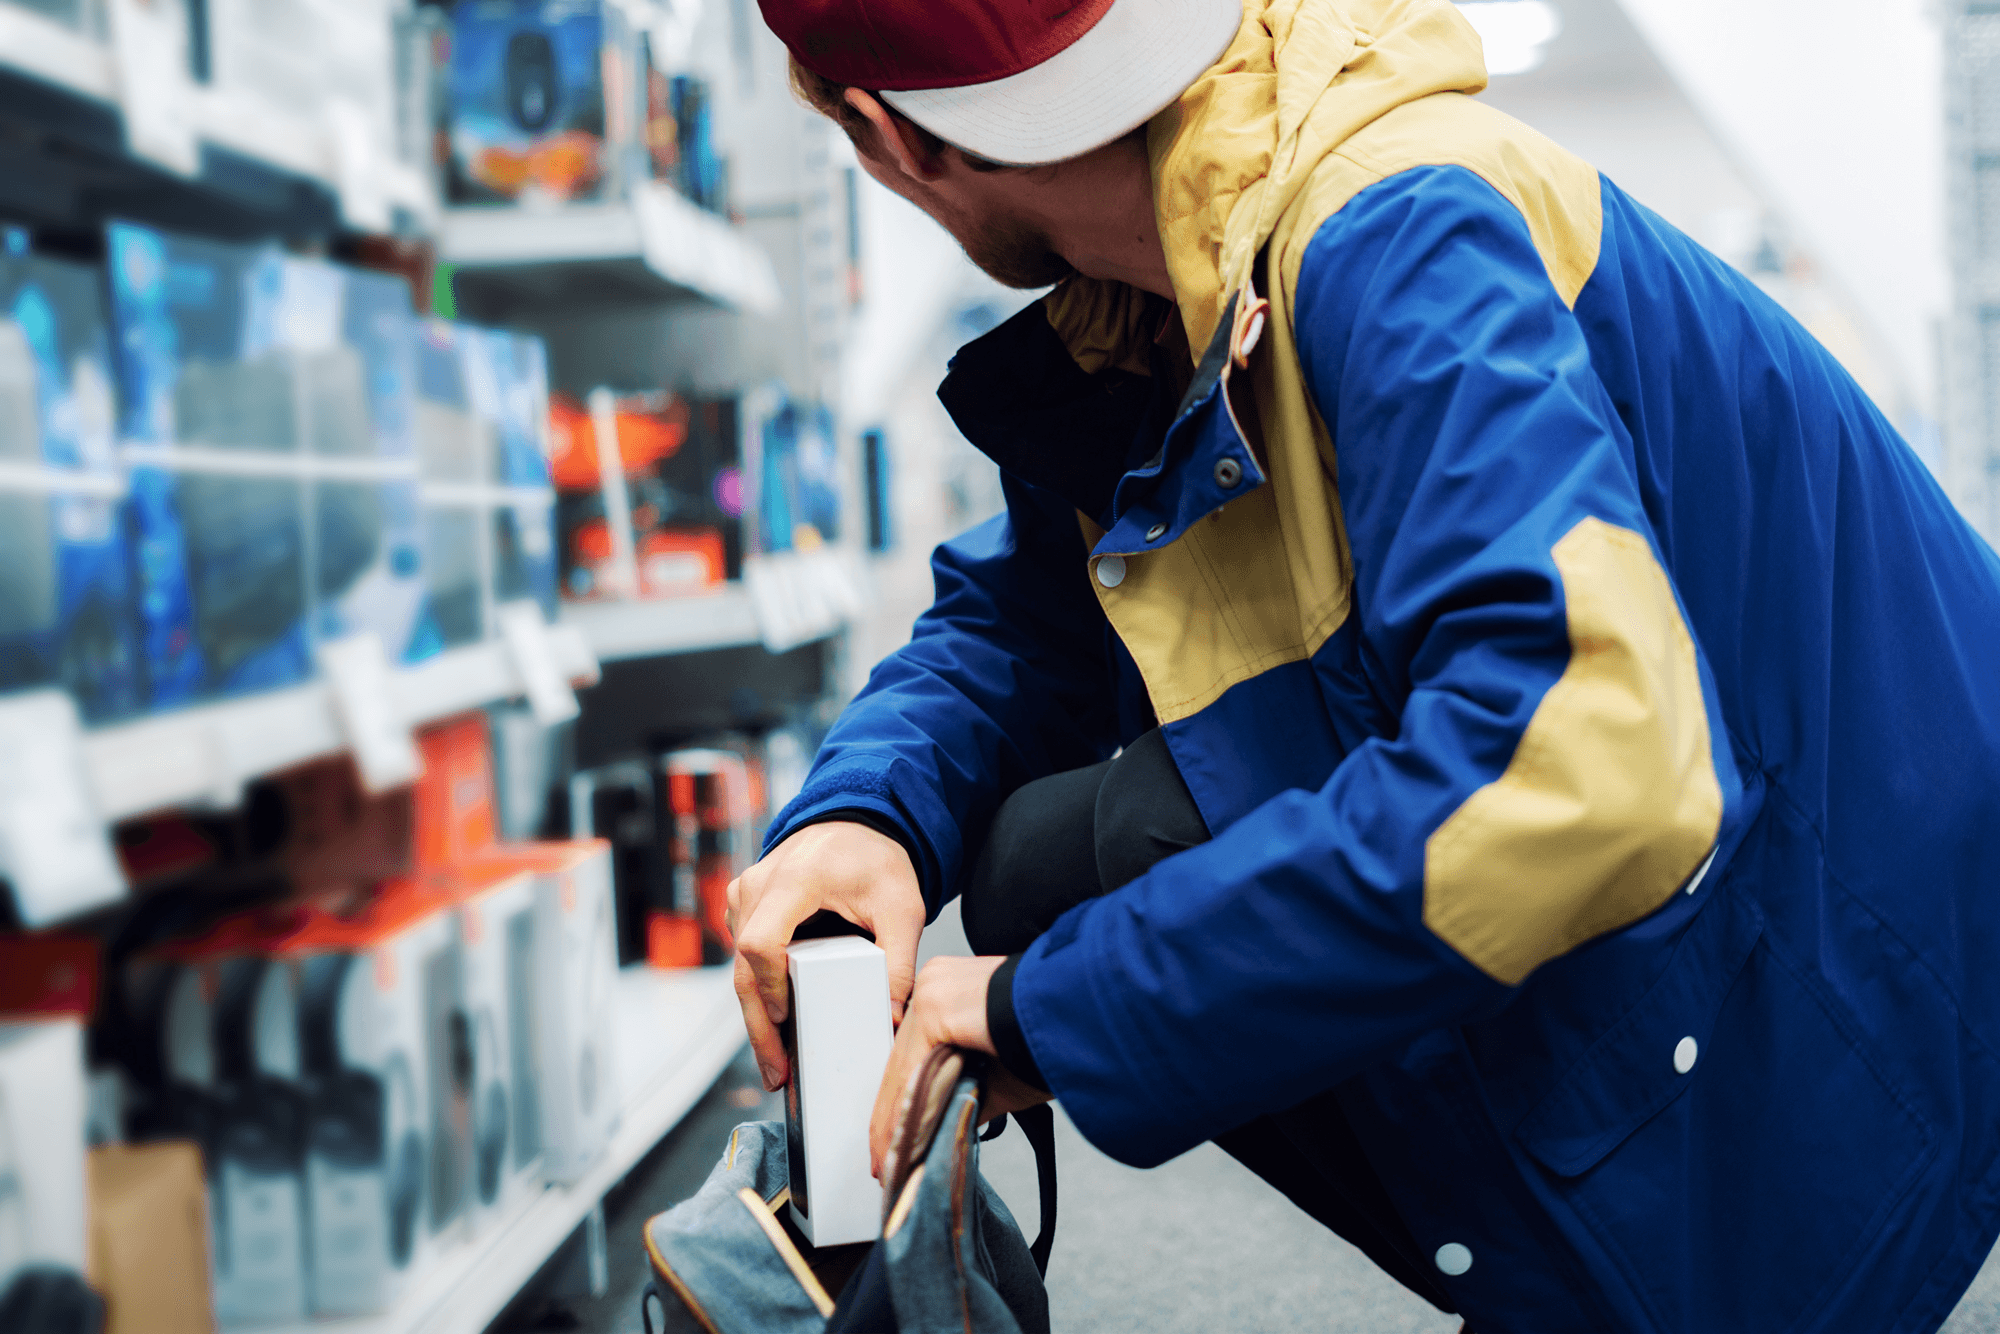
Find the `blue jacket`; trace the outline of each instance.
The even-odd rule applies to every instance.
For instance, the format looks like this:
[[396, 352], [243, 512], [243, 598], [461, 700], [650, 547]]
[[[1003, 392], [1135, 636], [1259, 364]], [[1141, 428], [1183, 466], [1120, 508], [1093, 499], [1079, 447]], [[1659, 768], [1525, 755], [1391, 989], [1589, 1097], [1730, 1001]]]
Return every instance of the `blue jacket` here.
[[[1000, 800], [1026, 780], [1102, 759], [1158, 721], [1214, 839], [1064, 917], [1020, 962], [1013, 1003], [1038, 1065], [1080, 1130], [1115, 1158], [1148, 1166], [1265, 1113], [1333, 1088], [1405, 1222], [1426, 1251], [1458, 1243], [1474, 1262], [1444, 1282], [1476, 1330], [1929, 1330], [1944, 1318], [2000, 1234], [2000, 773], [2000, 564], [1840, 365], [1758, 289], [1593, 172], [1455, 92], [1433, 91], [1358, 132], [1260, 254], [1272, 331], [1247, 337], [1235, 293], [1191, 378], [1173, 343], [1105, 348], [1106, 293], [1064, 288], [959, 353], [942, 395], [965, 433], [1003, 465], [1009, 510], [936, 551], [937, 602], [839, 719], [771, 843], [826, 811], [864, 807], [905, 832], [933, 909], [955, 891]], [[1150, 333], [1164, 310], [1133, 295], [1109, 315]], [[1313, 440], [1284, 398], [1288, 376], [1304, 384]]]

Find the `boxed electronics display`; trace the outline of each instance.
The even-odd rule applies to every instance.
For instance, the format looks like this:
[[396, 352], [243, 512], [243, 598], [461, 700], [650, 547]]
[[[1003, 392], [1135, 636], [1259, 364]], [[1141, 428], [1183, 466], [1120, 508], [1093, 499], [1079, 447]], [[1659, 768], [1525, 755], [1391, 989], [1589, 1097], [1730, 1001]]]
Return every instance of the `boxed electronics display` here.
[[450, 82], [451, 194], [462, 202], [562, 202], [618, 194], [639, 146], [638, 128], [645, 92], [638, 78], [637, 47], [619, 6], [598, 0], [461, 0], [452, 7]]
[[412, 789], [415, 865], [421, 871], [441, 870], [461, 865], [490, 848], [496, 838], [494, 792], [487, 724], [484, 714], [474, 713], [426, 728], [417, 738], [425, 772]]
[[597, 840], [498, 846], [472, 867], [531, 872], [535, 890], [532, 952], [533, 1046], [540, 1112], [540, 1135], [548, 1178], [560, 1182], [575, 1181], [599, 1159], [620, 1121], [620, 1092], [613, 1056], [611, 1011], [618, 965], [614, 938], [609, 845]]
[[308, 1112], [299, 1041], [296, 972], [270, 959], [280, 933], [255, 918], [240, 916], [226, 919], [204, 935], [150, 952], [129, 966], [130, 1021], [140, 1030], [131, 1071], [138, 1086], [129, 1129], [140, 1140], [190, 1139], [201, 1147], [209, 1198], [209, 1249], [215, 1314], [224, 1328], [304, 1319], [311, 1310], [305, 1158]]
[[617, 586], [609, 571], [617, 549], [608, 525], [614, 509], [605, 488], [623, 480], [640, 596], [655, 597], [709, 593], [740, 572], [742, 492], [734, 400], [687, 400], [661, 390], [617, 397], [613, 420], [622, 479], [608, 478], [603, 471], [613, 451], [599, 449], [593, 418], [577, 400], [560, 395], [551, 400], [550, 419], [553, 472], [559, 495], [558, 521], [564, 595], [578, 600], [603, 596]]
[[648, 960], [656, 967], [715, 965], [727, 961], [734, 943], [726, 921], [728, 884], [755, 859], [752, 786], [745, 758], [724, 749], [693, 749], [668, 752], [660, 761], [666, 809], [661, 812], [662, 826], [671, 831], [668, 847], [672, 889], [672, 913], [656, 911], [648, 922]]
[[470, 1059], [470, 1196], [476, 1227], [498, 1217], [541, 1179], [543, 1140], [535, 1026], [541, 1002], [537, 987], [535, 948], [538, 875], [527, 867], [488, 862], [433, 874], [450, 898], [459, 935], [462, 990], [460, 1016], [453, 1026]]
[[0, 1024], [0, 1293], [23, 1267], [49, 1265], [81, 1273], [86, 1261], [85, 1176], [85, 1096], [82, 1029], [73, 1019]]
[[746, 471], [754, 484], [748, 507], [753, 512], [756, 528], [756, 549], [760, 554], [814, 549], [839, 539], [843, 503], [839, 463], [831, 413], [824, 407], [793, 404], [779, 394], [758, 394], [759, 411], [753, 412], [749, 442], [756, 453], [752, 463], [746, 449]]
[[337, 269], [341, 344], [358, 354], [365, 379], [371, 446], [351, 458], [325, 454], [309, 461], [313, 502], [310, 509], [315, 635], [324, 641], [362, 632], [376, 633], [392, 662], [412, 663], [431, 656], [442, 646], [439, 631], [425, 616], [422, 519], [416, 473], [416, 322], [406, 282], [391, 275]]
[[882, 1189], [870, 1170], [869, 1124], [893, 1040], [885, 953], [871, 942], [853, 935], [793, 943], [786, 951], [792, 1004], [782, 1031], [790, 1067], [786, 1096], [790, 1207], [794, 1221], [815, 1248], [871, 1240], [879, 1235], [882, 1223]]
[[423, 553], [415, 485], [413, 319], [401, 282], [263, 248], [231, 246], [114, 222], [106, 233], [123, 402], [122, 426], [140, 578], [139, 603], [151, 705], [158, 706], [290, 684], [311, 674], [313, 640], [373, 631], [394, 660], [420, 660], [440, 647], [439, 630], [424, 619]]
[[0, 692], [59, 684], [72, 694], [86, 723], [129, 716], [143, 701], [129, 551], [120, 517], [125, 487], [115, 448], [116, 409], [101, 274], [94, 268], [29, 252], [24, 233], [8, 230], [0, 257]]
[[553, 506], [547, 463], [547, 378], [545, 354], [537, 338], [433, 319], [422, 322], [417, 343], [418, 396], [416, 416], [430, 614], [446, 646], [476, 641], [488, 632], [495, 603], [531, 597], [553, 616], [556, 592]]
[[308, 1096], [305, 1158], [309, 1205], [311, 1276], [316, 1315], [365, 1314], [387, 1308], [462, 1216], [470, 1093], [456, 1046], [435, 1051], [433, 1038], [452, 1031], [459, 992], [458, 932], [443, 904], [432, 894], [382, 891], [350, 916], [318, 911], [280, 947], [280, 956], [299, 972], [300, 1044]]

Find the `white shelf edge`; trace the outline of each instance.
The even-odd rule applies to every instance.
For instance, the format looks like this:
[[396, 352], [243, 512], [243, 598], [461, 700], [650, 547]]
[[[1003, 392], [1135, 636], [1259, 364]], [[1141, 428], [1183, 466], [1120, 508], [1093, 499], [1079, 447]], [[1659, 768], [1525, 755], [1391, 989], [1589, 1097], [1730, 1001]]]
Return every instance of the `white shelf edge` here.
[[[262, 1330], [259, 1334], [482, 1334], [598, 1203], [704, 1096], [747, 1041], [728, 966], [661, 973], [640, 966], [622, 971], [616, 1001], [630, 1021], [636, 1011], [666, 1012], [685, 1023], [682, 1039], [650, 1072], [643, 1072], [628, 1093], [622, 1123], [603, 1157], [582, 1179], [568, 1185], [549, 1185], [525, 1198], [512, 1216], [445, 1255], [389, 1313], [342, 1320], [314, 1320], [302, 1326]], [[637, 1237], [621, 1236], [612, 1245], [639, 1245]]]
[[609, 661], [755, 644], [762, 638], [753, 602], [742, 585], [733, 583], [716, 593], [697, 596], [654, 599], [633, 599], [564, 603], [561, 623], [580, 632], [600, 660]]
[[[82, 742], [99, 817], [113, 822], [180, 804], [232, 804], [247, 780], [347, 748], [327, 683], [317, 680], [279, 690], [196, 706], [87, 732]], [[525, 686], [504, 645], [496, 640], [454, 649], [395, 673], [392, 680], [401, 714], [413, 727], [522, 693]], [[581, 638], [555, 627], [550, 640], [560, 666], [571, 679], [594, 680], [598, 665]]]
[[783, 300], [775, 269], [761, 247], [734, 224], [703, 209], [663, 184], [649, 181], [636, 187], [630, 200], [543, 208], [508, 206], [447, 208], [440, 221], [439, 259], [466, 268], [495, 268], [618, 260], [640, 261], [662, 280], [750, 313], [774, 314]]
[[115, 65], [108, 46], [48, 18], [23, 9], [0, 5], [0, 64], [87, 97], [115, 103], [118, 97]]

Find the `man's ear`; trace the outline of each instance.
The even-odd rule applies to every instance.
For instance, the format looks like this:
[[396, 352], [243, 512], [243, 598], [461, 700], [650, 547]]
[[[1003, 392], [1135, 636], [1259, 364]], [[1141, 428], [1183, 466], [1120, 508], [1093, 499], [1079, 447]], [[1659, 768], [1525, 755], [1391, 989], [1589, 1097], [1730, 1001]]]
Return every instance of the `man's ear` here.
[[855, 88], [845, 90], [844, 101], [873, 126], [881, 154], [899, 172], [915, 182], [928, 184], [943, 174], [943, 164], [928, 154], [912, 133], [910, 123], [890, 113], [881, 101], [868, 92]]

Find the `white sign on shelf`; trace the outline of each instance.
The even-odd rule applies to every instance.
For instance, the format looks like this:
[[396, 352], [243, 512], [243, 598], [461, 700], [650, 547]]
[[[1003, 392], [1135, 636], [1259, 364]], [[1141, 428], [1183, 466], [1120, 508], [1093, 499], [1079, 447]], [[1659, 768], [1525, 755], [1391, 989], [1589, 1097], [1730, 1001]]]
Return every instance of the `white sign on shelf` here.
[[364, 789], [377, 794], [413, 781], [422, 774], [422, 760], [394, 693], [389, 661], [377, 634], [365, 632], [319, 645], [319, 662], [330, 686], [337, 715], [355, 759]]
[[188, 15], [183, 5], [162, 0], [112, 0], [110, 15], [121, 105], [129, 149], [183, 175], [194, 175], [200, 168], [193, 85], [188, 73]]
[[578, 717], [580, 710], [573, 688], [559, 668], [540, 606], [531, 600], [507, 603], [496, 610], [500, 632], [520, 677], [529, 706], [537, 721], [547, 727]]
[[126, 885], [92, 792], [82, 750], [82, 727], [72, 698], [52, 689], [0, 699], [0, 814], [0, 870], [12, 887], [16, 913], [23, 926], [41, 927], [110, 903], [123, 895]]

